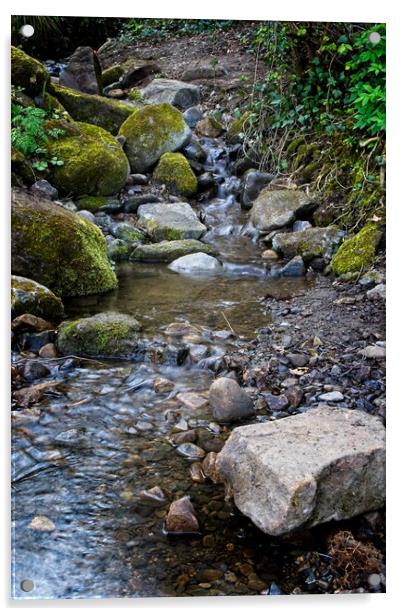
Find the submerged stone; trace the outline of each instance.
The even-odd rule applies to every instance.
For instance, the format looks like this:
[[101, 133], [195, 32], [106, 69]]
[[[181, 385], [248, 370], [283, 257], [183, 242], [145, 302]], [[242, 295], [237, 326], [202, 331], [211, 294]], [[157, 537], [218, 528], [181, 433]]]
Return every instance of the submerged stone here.
[[218, 471], [232, 487], [235, 503], [242, 513], [250, 518], [258, 528], [271, 535], [280, 535], [304, 526], [311, 527], [328, 521], [346, 519], [367, 511], [375, 510], [383, 506], [385, 498], [385, 430], [380, 420], [362, 411], [320, 405], [302, 414], [267, 423], [236, 428], [217, 457]]
[[214, 248], [195, 239], [187, 239], [185, 240], [179, 240], [167, 241], [151, 244], [145, 244], [137, 247], [131, 254], [130, 259], [143, 262], [169, 263], [182, 256], [194, 253], [201, 252], [208, 254], [215, 254]]
[[167, 517], [166, 524], [167, 531], [169, 532], [181, 534], [192, 533], [198, 533], [199, 529], [199, 524], [195, 514], [195, 512], [189, 496], [185, 496], [171, 503]]

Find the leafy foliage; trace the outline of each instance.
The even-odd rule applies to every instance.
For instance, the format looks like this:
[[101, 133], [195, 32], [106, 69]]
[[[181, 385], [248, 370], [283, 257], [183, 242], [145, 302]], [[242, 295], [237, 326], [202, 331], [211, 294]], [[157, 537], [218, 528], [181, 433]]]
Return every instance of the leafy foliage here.
[[120, 35], [120, 39], [125, 42], [134, 42], [135, 40], [150, 37], [157, 37], [163, 39], [173, 35], [179, 36], [204, 33], [207, 32], [214, 32], [231, 27], [233, 20], [198, 20], [192, 19], [188, 20], [176, 19], [129, 19], [124, 21]]
[[[53, 119], [59, 119], [61, 115], [57, 112], [52, 112], [50, 116], [46, 110], [33, 106], [24, 106], [12, 99], [11, 106], [11, 143], [25, 158], [30, 160], [33, 168], [39, 171], [43, 171], [47, 169], [49, 165], [56, 166], [63, 166], [63, 161], [53, 156], [49, 156], [46, 145], [49, 139], [58, 139], [64, 135], [64, 131], [59, 128], [46, 128], [46, 122], [50, 117]], [[12, 93], [15, 96], [15, 87]]]

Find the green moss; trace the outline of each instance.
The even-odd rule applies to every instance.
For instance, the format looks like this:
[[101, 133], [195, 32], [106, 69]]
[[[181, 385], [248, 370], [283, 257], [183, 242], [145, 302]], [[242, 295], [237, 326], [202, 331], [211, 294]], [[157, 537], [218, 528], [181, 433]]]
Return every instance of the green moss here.
[[102, 71], [102, 85], [104, 88], [114, 83], [118, 82], [119, 78], [122, 76], [124, 71], [120, 64], [116, 64]]
[[122, 357], [131, 356], [138, 351], [138, 341], [137, 336], [141, 326], [137, 320], [130, 316], [117, 313], [101, 313], [91, 317], [70, 322], [63, 322], [59, 327], [57, 343], [60, 352], [64, 354], [81, 354], [94, 357]]
[[154, 171], [153, 178], [156, 182], [166, 185], [169, 190], [175, 194], [186, 196], [192, 196], [197, 190], [197, 179], [187, 159], [180, 153], [165, 153], [160, 159], [157, 166]]
[[16, 276], [11, 276], [11, 308], [12, 318], [27, 313], [46, 319], [59, 320], [64, 312], [64, 307], [61, 299], [44, 286], [34, 281], [24, 277]]
[[230, 144], [242, 143], [243, 139], [244, 132], [248, 129], [249, 125], [250, 112], [244, 112], [241, 117], [234, 120], [229, 124], [226, 134], [226, 141]]
[[90, 222], [50, 202], [20, 190], [14, 190], [12, 197], [12, 273], [34, 279], [47, 287], [59, 296], [77, 296], [104, 292], [116, 288], [117, 279], [107, 257], [106, 240], [98, 227]]
[[97, 95], [86, 94], [73, 89], [56, 84], [52, 84], [50, 89], [57, 99], [70, 114], [73, 119], [77, 121], [89, 123], [102, 128], [115, 135], [124, 121], [137, 111], [134, 105]]
[[89, 196], [102, 196], [113, 195], [123, 188], [127, 180], [129, 169], [128, 162], [120, 144], [112, 135], [100, 127], [82, 123], [58, 123], [66, 132], [65, 136], [55, 141], [49, 142], [48, 148], [50, 156], [55, 156], [65, 162], [63, 166], [52, 168], [49, 180], [59, 191], [61, 195], [74, 197]]
[[106, 197], [102, 197], [86, 196], [82, 197], [76, 201], [77, 208], [80, 210], [86, 210], [92, 212], [96, 212], [102, 207], [106, 205], [110, 200]]
[[163, 104], [147, 105], [132, 115], [122, 124], [119, 133], [126, 138], [125, 149], [133, 172], [143, 172], [155, 163], [164, 153], [174, 151], [182, 147], [191, 136], [191, 132], [184, 120], [182, 114], [170, 104], [162, 103]]
[[28, 55], [22, 50], [12, 46], [11, 49], [11, 84], [24, 88], [25, 93], [35, 95], [42, 94], [45, 88], [50, 81], [49, 75], [45, 67], [42, 63]]
[[376, 223], [369, 223], [356, 235], [343, 243], [335, 255], [331, 263], [333, 272], [338, 275], [342, 275], [350, 273], [358, 273], [368, 268], [374, 262], [376, 251], [382, 235], [382, 231]]
[[35, 182], [35, 175], [29, 161], [24, 158], [23, 154], [16, 149], [17, 148], [12, 147], [11, 152], [11, 180], [12, 186], [16, 186], [21, 187], [25, 185], [30, 185]]

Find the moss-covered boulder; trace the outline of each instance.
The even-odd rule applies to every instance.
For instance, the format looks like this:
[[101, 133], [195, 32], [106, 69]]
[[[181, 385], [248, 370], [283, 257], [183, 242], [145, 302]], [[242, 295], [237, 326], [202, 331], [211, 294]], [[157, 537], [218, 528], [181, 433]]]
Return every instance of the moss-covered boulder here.
[[223, 125], [217, 120], [213, 116], [209, 116], [202, 119], [197, 123], [196, 127], [196, 131], [199, 135], [211, 138], [217, 138], [223, 133], [224, 129]]
[[90, 196], [105, 196], [115, 194], [123, 188], [127, 180], [129, 171], [128, 161], [119, 142], [107, 131], [91, 124], [81, 123], [58, 122], [58, 124], [65, 132], [64, 136], [48, 143], [48, 149], [51, 156], [55, 156], [64, 162], [64, 166], [52, 167], [49, 180], [59, 191], [61, 195], [67, 195], [71, 197]]
[[12, 254], [11, 268], [13, 274], [31, 278], [48, 287], [56, 294], [62, 296], [78, 296], [105, 292], [117, 287], [117, 278], [107, 258], [105, 237], [97, 226], [81, 217], [70, 212], [46, 199], [28, 193], [20, 189], [15, 189], [12, 194], [12, 220], [11, 224]]
[[52, 84], [51, 89], [52, 93], [74, 120], [81, 122], [86, 122], [102, 128], [115, 135], [116, 135], [122, 123], [135, 112], [139, 105], [126, 103], [97, 95], [86, 94], [73, 89], [56, 84]]
[[13, 85], [23, 87], [26, 94], [35, 95], [42, 94], [44, 89], [50, 81], [50, 77], [45, 67], [42, 63], [28, 55], [22, 50], [12, 46], [11, 49], [11, 82]]
[[124, 70], [121, 65], [117, 64], [109, 67], [102, 71], [102, 84], [103, 88], [104, 88], [114, 83], [118, 82], [120, 78], [123, 74]]
[[190, 196], [197, 192], [197, 179], [187, 159], [180, 153], [165, 153], [160, 159], [153, 173], [153, 178], [157, 183], [164, 184], [174, 194], [185, 196]]
[[65, 355], [72, 354], [93, 357], [124, 358], [134, 358], [142, 353], [143, 345], [139, 342], [138, 333], [141, 329], [141, 325], [133, 316], [114, 312], [98, 313], [91, 317], [61, 323], [58, 330], [57, 344], [59, 352]]
[[202, 252], [211, 255], [216, 255], [216, 251], [212, 247], [197, 240], [191, 239], [182, 240], [164, 241], [157, 243], [138, 246], [131, 254], [130, 259], [136, 261], [154, 263], [169, 263], [180, 257], [190, 254]]
[[336, 275], [344, 275], [350, 273], [359, 273], [365, 270], [374, 262], [376, 251], [382, 236], [382, 231], [378, 224], [373, 222], [364, 226], [359, 233], [344, 242], [340, 247], [331, 262], [332, 269]]
[[61, 318], [64, 311], [62, 300], [46, 287], [33, 280], [19, 276], [11, 276], [11, 310], [12, 318], [28, 313], [44, 319], [48, 319], [57, 321]]
[[168, 103], [148, 105], [134, 113], [122, 124], [119, 133], [126, 138], [125, 150], [133, 173], [142, 173], [155, 164], [164, 153], [177, 151], [188, 143], [191, 138], [191, 130], [184, 120], [181, 112]]
[[203, 233], [207, 230], [206, 226], [201, 223], [196, 213], [188, 203], [150, 203], [141, 205], [138, 209], [138, 223], [141, 228], [145, 229], [148, 234], [156, 243], [164, 240], [199, 239]]

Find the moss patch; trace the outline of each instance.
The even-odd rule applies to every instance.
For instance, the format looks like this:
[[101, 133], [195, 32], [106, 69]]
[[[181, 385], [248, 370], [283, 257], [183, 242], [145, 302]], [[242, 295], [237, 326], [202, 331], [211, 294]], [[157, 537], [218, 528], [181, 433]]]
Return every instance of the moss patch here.
[[133, 114], [122, 124], [119, 133], [126, 138], [125, 150], [129, 160], [132, 172], [142, 173], [158, 161], [162, 154], [180, 149], [191, 138], [191, 131], [185, 122], [181, 113], [170, 104], [162, 103], [163, 104], [147, 105]]
[[44, 89], [50, 81], [49, 75], [45, 67], [42, 63], [28, 55], [20, 49], [13, 46], [11, 48], [11, 84], [24, 88], [25, 93], [35, 95], [42, 94]]
[[82, 197], [75, 202], [76, 205], [79, 210], [86, 210], [92, 212], [96, 212], [102, 207], [106, 205], [110, 200], [106, 197], [84, 196], [86, 197]]
[[12, 273], [33, 279], [44, 285], [60, 296], [78, 296], [105, 292], [117, 287], [117, 279], [107, 257], [106, 241], [100, 229], [92, 223], [60, 207], [45, 199], [29, 194], [22, 190], [15, 189], [12, 196]]
[[141, 328], [141, 324], [131, 316], [118, 313], [109, 312], [97, 314], [92, 317], [61, 323], [58, 333], [57, 345], [59, 350], [62, 354], [71, 354], [84, 355], [92, 357], [132, 357], [140, 351], [141, 346], [138, 340], [138, 333]]
[[129, 171], [128, 162], [120, 144], [110, 133], [99, 127], [83, 123], [65, 123], [58, 123], [65, 131], [65, 136], [55, 141], [49, 142], [48, 149], [51, 156], [55, 156], [64, 161], [64, 166], [52, 168], [49, 180], [59, 191], [61, 195], [74, 197], [87, 196], [104, 196], [116, 194], [126, 183]]
[[334, 257], [331, 264], [335, 274], [340, 275], [351, 273], [358, 273], [368, 268], [374, 262], [376, 251], [382, 235], [382, 231], [376, 223], [370, 223], [362, 228], [360, 232], [350, 239], [345, 241], [341, 246]]
[[247, 129], [249, 124], [248, 119], [249, 121], [250, 113], [246, 111], [241, 117], [234, 120], [229, 124], [226, 134], [226, 139], [227, 143], [232, 144], [240, 143], [243, 141], [244, 133]]
[[171, 192], [178, 195], [189, 196], [193, 195], [197, 190], [197, 179], [187, 159], [180, 153], [165, 153], [160, 159], [157, 166], [154, 171], [153, 178], [156, 182], [166, 185]]
[[133, 114], [137, 111], [136, 106], [97, 95], [86, 94], [73, 89], [55, 84], [51, 84], [51, 91], [57, 99], [69, 113], [74, 120], [89, 123], [102, 128], [115, 135], [118, 131], [122, 123]]
[[61, 299], [44, 286], [34, 281], [24, 277], [18, 276], [11, 276], [11, 308], [12, 318], [27, 313], [46, 319], [59, 320], [64, 312], [64, 307]]
[[114, 83], [118, 82], [119, 78], [123, 75], [124, 71], [120, 64], [116, 64], [102, 71], [102, 85], [104, 88]]

